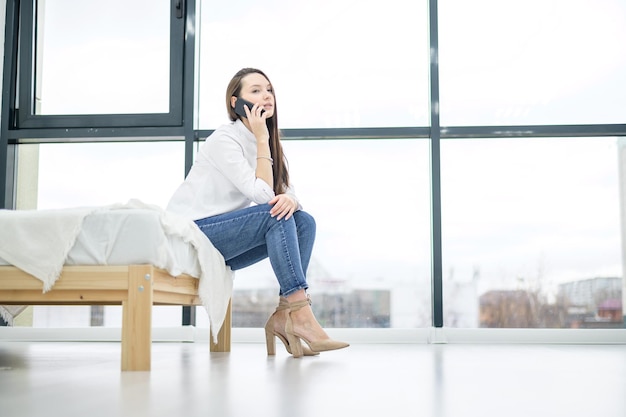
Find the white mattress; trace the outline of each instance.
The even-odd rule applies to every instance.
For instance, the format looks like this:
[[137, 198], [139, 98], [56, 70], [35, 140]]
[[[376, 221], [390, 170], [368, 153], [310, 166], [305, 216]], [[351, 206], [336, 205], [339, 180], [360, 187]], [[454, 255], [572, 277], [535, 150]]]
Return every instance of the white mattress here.
[[217, 334], [223, 323], [231, 294], [234, 275], [219, 252], [192, 221], [164, 211], [160, 208], [137, 200], [131, 200], [127, 203], [101, 207], [89, 207], [54, 210], [28, 211], [0, 210], [0, 265], [14, 265], [43, 281], [44, 292], [51, 289], [59, 275], [63, 265], [114, 265], [149, 264], [165, 270], [175, 277], [183, 273], [199, 278], [198, 294], [209, 315], [211, 327], [217, 331], [213, 334], [216, 343]]
[[[200, 269], [195, 251], [189, 243], [185, 243], [180, 236], [166, 236], [161, 225], [159, 212], [151, 210], [139, 209], [97, 211], [86, 216], [75, 242], [66, 259], [65, 265], [113, 265], [150, 264], [167, 270], [174, 274], [185, 273], [196, 277], [200, 277]], [[0, 257], [0, 264], [9, 266], [9, 263]]]

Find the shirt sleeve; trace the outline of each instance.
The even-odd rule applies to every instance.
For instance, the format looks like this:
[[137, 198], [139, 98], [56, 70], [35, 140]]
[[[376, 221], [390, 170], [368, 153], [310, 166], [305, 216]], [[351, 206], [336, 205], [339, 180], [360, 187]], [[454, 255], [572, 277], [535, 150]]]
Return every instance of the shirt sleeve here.
[[207, 153], [205, 156], [212, 165], [228, 180], [233, 184], [235, 188], [247, 198], [257, 204], [264, 204], [271, 200], [275, 195], [272, 187], [263, 180], [256, 177], [255, 167], [252, 166], [246, 157], [244, 149], [235, 139], [225, 134], [209, 138], [206, 147], [202, 150]]
[[294, 189], [293, 185], [290, 185], [285, 192], [286, 195], [288, 195], [293, 198], [296, 202], [297, 206], [296, 210], [301, 210], [303, 209], [301, 204], [295, 193], [295, 189]]

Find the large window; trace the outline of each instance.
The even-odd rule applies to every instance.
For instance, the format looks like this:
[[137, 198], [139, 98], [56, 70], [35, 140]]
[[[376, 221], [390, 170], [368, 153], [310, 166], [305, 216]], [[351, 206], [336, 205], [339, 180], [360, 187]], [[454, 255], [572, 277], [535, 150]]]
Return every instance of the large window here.
[[623, 0], [583, 1], [555, 0], [472, 0], [440, 0], [439, 5], [439, 26], [441, 98], [441, 126], [513, 125], [623, 123], [626, 110], [626, 4]]
[[[479, 140], [443, 140], [442, 145], [442, 197], [445, 325], [455, 327], [622, 327], [622, 318], [618, 306], [621, 301], [622, 279], [620, 200], [620, 185], [625, 179], [619, 177], [619, 148], [616, 138], [537, 138], [531, 139]], [[585, 294], [578, 294], [578, 289], [585, 287]]]
[[202, 2], [201, 26], [199, 128], [212, 129], [226, 121], [225, 94], [228, 81], [242, 67], [255, 67], [263, 70], [274, 84], [277, 94], [282, 128], [314, 128], [404, 126], [426, 126], [429, 120], [428, 99], [428, 25], [426, 0], [391, 0], [386, 2], [346, 0], [325, 0], [312, 3], [283, 0], [262, 1], [241, 1], [231, 7], [213, 2]]
[[[13, 14], [15, 2], [7, 2], [7, 49], [19, 44], [19, 50], [5, 50], [5, 78], [0, 159], [9, 154], [7, 188], [11, 192], [13, 162], [24, 172], [39, 170], [35, 190], [38, 208], [104, 205], [136, 199], [163, 207], [193, 161], [193, 152], [213, 129], [228, 122], [224, 94], [229, 80], [242, 67], [256, 67], [267, 73], [276, 91], [284, 146], [297, 195], [319, 225], [309, 276], [316, 315], [325, 327], [383, 327], [415, 329], [441, 325], [458, 328], [497, 327], [536, 328], [623, 327], [626, 196], [626, 0], [446, 0], [334, 1], [296, 2], [283, 0], [223, 2], [192, 0], [100, 0], [73, 2], [66, 0], [19, 1], [19, 14]], [[278, 288], [268, 260], [236, 273], [233, 303], [233, 326], [261, 327], [276, 305]], [[71, 308], [34, 319], [35, 326], [120, 325], [119, 308]], [[180, 307], [156, 309], [155, 326], [180, 325]], [[13, 158], [17, 146], [40, 146], [29, 158]], [[207, 315], [198, 308], [197, 326], [208, 327]]]
[[184, 30], [183, 19], [172, 12], [173, 2], [169, 0], [98, 0], [75, 2], [67, 0], [31, 0], [20, 3], [20, 59], [18, 117], [15, 122], [19, 128], [141, 126], [173, 126], [182, 124], [182, 67]]
[[169, 113], [169, 81], [170, 13], [168, 0], [132, 1], [116, 0], [100, 1], [40, 0], [37, 4], [37, 58], [35, 67], [40, 75], [37, 79], [37, 103], [36, 114], [49, 115], [86, 114]]

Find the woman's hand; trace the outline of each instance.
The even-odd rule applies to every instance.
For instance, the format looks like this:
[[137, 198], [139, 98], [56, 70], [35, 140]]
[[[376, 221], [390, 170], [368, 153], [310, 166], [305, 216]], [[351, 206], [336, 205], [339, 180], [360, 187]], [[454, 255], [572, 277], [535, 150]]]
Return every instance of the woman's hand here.
[[257, 141], [269, 141], [269, 133], [266, 122], [267, 117], [265, 112], [263, 111], [263, 107], [257, 103], [251, 108], [253, 109], [248, 109], [246, 104], [244, 107], [250, 127], [250, 129], [255, 136]]
[[271, 199], [268, 204], [273, 205], [270, 211], [270, 215], [280, 221], [284, 216], [285, 221], [289, 219], [297, 209], [298, 205], [296, 200], [293, 197], [286, 194], [280, 194]]

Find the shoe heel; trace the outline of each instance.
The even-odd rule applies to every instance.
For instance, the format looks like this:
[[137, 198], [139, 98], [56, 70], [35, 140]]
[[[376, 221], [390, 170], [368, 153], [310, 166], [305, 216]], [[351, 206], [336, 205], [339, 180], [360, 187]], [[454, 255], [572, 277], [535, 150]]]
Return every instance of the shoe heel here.
[[289, 333], [287, 333], [287, 337], [291, 348], [292, 354], [294, 358], [299, 358], [303, 356], [303, 347], [301, 342], [299, 338]]
[[303, 356], [303, 349], [302, 344], [299, 338], [294, 334], [293, 329], [293, 323], [291, 318], [290, 311], [287, 316], [287, 320], [285, 328], [285, 332], [291, 349], [291, 352], [294, 358], [299, 358]]
[[265, 327], [266, 347], [268, 356], [272, 356], [276, 354], [276, 341], [274, 335], [273, 328], [273, 324], [272, 322], [268, 322]]

